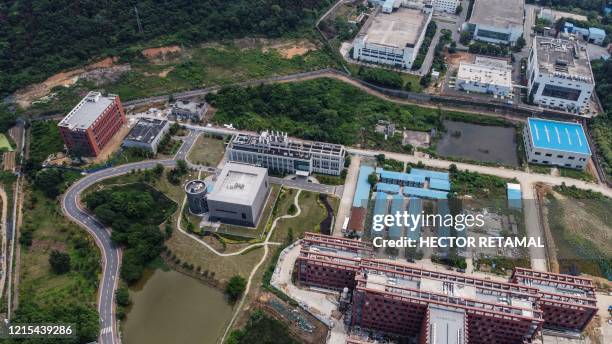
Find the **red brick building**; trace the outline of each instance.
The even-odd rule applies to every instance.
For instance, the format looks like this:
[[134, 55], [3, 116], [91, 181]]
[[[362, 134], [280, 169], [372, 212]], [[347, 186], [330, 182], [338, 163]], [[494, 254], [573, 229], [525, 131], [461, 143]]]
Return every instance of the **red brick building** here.
[[84, 156], [97, 156], [106, 145], [127, 121], [119, 96], [113, 95], [103, 96], [98, 92], [89, 92], [62, 120], [59, 124], [59, 128], [65, 144], [71, 153]]
[[305, 237], [302, 241], [302, 248], [297, 259], [297, 269], [298, 279], [303, 283], [313, 286], [331, 289], [341, 291], [345, 286], [353, 290], [355, 283], [355, 275], [358, 270], [361, 257], [371, 255], [372, 247], [368, 244], [359, 241], [310, 233], [305, 233]]
[[582, 331], [587, 325], [597, 312], [595, 289], [590, 279], [567, 275], [535, 271], [529, 269], [519, 268], [514, 269], [511, 282], [537, 288], [541, 296], [539, 302], [540, 306], [544, 313], [545, 327], [556, 329], [566, 329]]
[[[532, 339], [542, 326], [543, 321], [542, 314], [537, 305], [538, 296], [537, 289], [519, 285], [475, 278], [462, 274], [454, 274], [423, 269], [404, 264], [365, 258], [361, 263], [361, 269], [356, 276], [356, 285], [353, 295], [352, 325], [405, 337], [419, 337], [422, 343], [429, 343], [428, 338], [445, 336], [453, 339], [452, 343], [525, 343]], [[443, 330], [454, 327], [453, 331]]]
[[302, 242], [302, 249], [296, 263], [299, 281], [305, 284], [339, 291], [347, 286], [352, 292], [352, 305], [348, 314], [351, 326], [399, 337], [412, 338], [418, 337], [420, 344], [444, 342], [453, 344], [494, 343], [510, 344], [531, 342], [542, 327], [581, 330], [585, 327], [597, 311], [595, 293], [591, 280], [583, 278], [516, 268], [509, 282], [477, 278], [470, 275], [424, 269], [407, 263], [372, 258], [372, 249], [369, 244], [360, 241], [307, 233]]

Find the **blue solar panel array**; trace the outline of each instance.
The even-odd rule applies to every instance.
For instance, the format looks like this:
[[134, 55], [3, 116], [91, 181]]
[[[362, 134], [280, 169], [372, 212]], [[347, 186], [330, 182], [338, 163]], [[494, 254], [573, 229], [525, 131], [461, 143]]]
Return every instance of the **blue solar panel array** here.
[[353, 202], [353, 207], [360, 207], [367, 208], [367, 207], [371, 185], [368, 181], [368, 177], [373, 171], [374, 173], [374, 168], [370, 166], [363, 166], [363, 164], [360, 168]]

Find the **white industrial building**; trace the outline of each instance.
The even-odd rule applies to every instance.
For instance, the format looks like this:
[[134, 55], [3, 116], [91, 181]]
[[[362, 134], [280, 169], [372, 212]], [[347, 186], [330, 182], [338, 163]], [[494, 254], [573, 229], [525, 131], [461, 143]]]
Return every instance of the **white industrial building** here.
[[368, 19], [355, 39], [353, 46], [352, 59], [388, 65], [409, 70], [417, 55], [425, 35], [427, 27], [431, 19], [432, 13], [427, 13], [423, 10], [413, 9], [399, 6], [390, 13], [386, 13], [376, 10], [372, 16]]
[[149, 118], [140, 118], [136, 124], [124, 139], [122, 145], [124, 147], [130, 147], [139, 148], [150, 151], [155, 154], [157, 153], [158, 144], [162, 138], [169, 130], [169, 125], [168, 121], [159, 119]]
[[256, 227], [260, 219], [269, 191], [268, 173], [265, 168], [244, 164], [226, 163], [216, 180], [212, 191], [207, 196], [207, 205], [210, 221], [217, 221], [244, 226]]
[[504, 60], [477, 56], [473, 63], [461, 62], [458, 70], [456, 83], [457, 89], [472, 92], [492, 94], [505, 97], [509, 96], [512, 91], [512, 69], [509, 63]]
[[498, 44], [514, 45], [519, 37], [523, 35], [524, 9], [524, 0], [475, 0], [469, 23], [465, 23], [463, 29], [472, 32], [475, 40]]
[[277, 133], [265, 131], [258, 135], [238, 134], [233, 137], [228, 148], [230, 161], [240, 162], [264, 167], [276, 173], [289, 173], [307, 176], [312, 173], [319, 173], [333, 175], [339, 175], [344, 167], [344, 160], [346, 152], [342, 145], [310, 141], [290, 139], [286, 133]]
[[555, 165], [568, 168], [581, 169], [585, 168], [591, 155], [590, 147], [583, 128], [579, 123], [554, 121], [536, 118], [528, 118], [528, 125], [523, 129], [524, 141], [527, 157], [530, 163], [549, 165]]
[[433, 8], [435, 12], [439, 12], [454, 13], [456, 12], [458, 5], [462, 2], [459, 0], [434, 0], [432, 4], [433, 4]]
[[527, 69], [528, 77], [528, 91], [534, 103], [547, 107], [575, 113], [579, 113], [585, 109], [594, 90], [594, 80], [586, 47], [573, 40], [565, 40], [548, 37], [535, 37], [529, 56]]
[[396, 9], [401, 6], [414, 9], [421, 9], [427, 12], [435, 11], [438, 12], [455, 13], [458, 6], [461, 2], [460, 0], [369, 0], [368, 2], [373, 5], [382, 7], [383, 12], [390, 13], [394, 8]]

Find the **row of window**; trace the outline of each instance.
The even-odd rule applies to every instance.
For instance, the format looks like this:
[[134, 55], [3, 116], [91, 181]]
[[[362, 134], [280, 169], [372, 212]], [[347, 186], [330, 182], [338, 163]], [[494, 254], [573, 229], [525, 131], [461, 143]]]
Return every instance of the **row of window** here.
[[[567, 156], [568, 160], [575, 160], [576, 157], [574, 156]], [[556, 155], [556, 158], [563, 159], [564, 159], [564, 156], [562, 155]], [[533, 153], [538, 156], [542, 155], [542, 153], [537, 151]], [[545, 153], [545, 156], [548, 157], [552, 157], [552, 154], [550, 153]], [[583, 162], [586, 161], [586, 158], [579, 158], [579, 161]]]

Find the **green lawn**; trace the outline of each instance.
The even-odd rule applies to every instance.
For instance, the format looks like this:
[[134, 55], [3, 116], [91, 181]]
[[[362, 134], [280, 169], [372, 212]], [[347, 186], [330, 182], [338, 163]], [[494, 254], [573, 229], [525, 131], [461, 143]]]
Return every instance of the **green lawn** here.
[[1, 134], [0, 132], [0, 150], [9, 151], [14, 151], [14, 149], [11, 145], [8, 139], [5, 134]]
[[196, 164], [208, 166], [217, 166], [225, 152], [225, 146], [223, 137], [214, 136], [206, 134], [201, 134], [196, 141], [188, 156], [188, 160], [193, 163]]
[[[291, 227], [294, 238], [302, 237], [305, 232], [320, 232], [319, 225], [326, 217], [327, 213], [325, 208], [318, 198], [318, 193], [302, 191], [299, 197], [299, 204], [301, 212], [299, 216], [292, 218], [279, 220], [276, 228], [271, 238], [272, 241], [282, 242], [286, 240]], [[289, 190], [292, 192], [287, 194], [282, 203], [284, 206], [278, 208], [278, 215], [287, 214], [289, 207], [293, 202], [296, 190]], [[339, 200], [334, 197], [327, 197], [335, 213], [336, 213], [339, 204]]]

